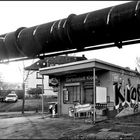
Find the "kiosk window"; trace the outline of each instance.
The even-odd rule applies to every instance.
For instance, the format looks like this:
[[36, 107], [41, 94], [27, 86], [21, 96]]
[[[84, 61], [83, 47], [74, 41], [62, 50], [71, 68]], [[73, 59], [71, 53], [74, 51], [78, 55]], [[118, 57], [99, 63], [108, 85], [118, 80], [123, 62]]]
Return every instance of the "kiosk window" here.
[[77, 101], [80, 102], [80, 87], [78, 86], [69, 86], [64, 89], [68, 89], [66, 90], [64, 90], [63, 93], [63, 97], [64, 103], [72, 103], [73, 105], [73, 101]]
[[63, 93], [64, 102], [67, 102], [69, 100], [69, 96], [68, 91], [69, 90], [65, 89], [64, 88]]

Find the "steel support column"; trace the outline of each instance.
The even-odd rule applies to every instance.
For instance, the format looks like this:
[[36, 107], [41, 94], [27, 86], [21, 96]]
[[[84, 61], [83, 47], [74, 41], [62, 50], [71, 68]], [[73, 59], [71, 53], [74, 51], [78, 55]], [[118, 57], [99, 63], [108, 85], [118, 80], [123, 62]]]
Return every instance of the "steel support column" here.
[[44, 75], [42, 75], [42, 117], [44, 117], [44, 96], [43, 98], [44, 90]]
[[96, 109], [95, 107], [96, 105], [96, 89], [95, 76], [95, 66], [93, 69], [93, 113], [92, 118], [93, 116], [92, 121], [95, 125], [96, 118], [96, 114], [95, 116], [96, 111], [95, 113]]

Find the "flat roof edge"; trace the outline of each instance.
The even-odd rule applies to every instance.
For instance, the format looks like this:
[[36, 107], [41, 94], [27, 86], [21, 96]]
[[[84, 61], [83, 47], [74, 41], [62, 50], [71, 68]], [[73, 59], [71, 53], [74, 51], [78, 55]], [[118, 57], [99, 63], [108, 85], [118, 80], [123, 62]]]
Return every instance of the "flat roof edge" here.
[[79, 61], [65, 64], [54, 66], [50, 67], [40, 68], [39, 71], [51, 70], [59, 68], [67, 67], [79, 65], [89, 63], [95, 62], [110, 66], [111, 67], [113, 67], [121, 69], [132, 72], [137, 73], [139, 73], [137, 71], [130, 69], [128, 69], [124, 67], [118, 65], [103, 61], [104, 60], [100, 60], [95, 58], [93, 59], [91, 59]]

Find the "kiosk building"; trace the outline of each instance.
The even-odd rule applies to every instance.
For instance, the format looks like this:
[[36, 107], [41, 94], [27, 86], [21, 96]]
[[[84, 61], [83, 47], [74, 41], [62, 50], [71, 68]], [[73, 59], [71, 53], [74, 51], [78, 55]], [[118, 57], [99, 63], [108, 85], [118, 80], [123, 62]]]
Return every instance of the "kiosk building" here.
[[[57, 66], [53, 66], [48, 68], [44, 68], [40, 69], [40, 74], [47, 75], [49, 75], [49, 79], [54, 82], [55, 88], [57, 87], [59, 92], [58, 93], [58, 114], [61, 115], [68, 115], [69, 113], [69, 109], [73, 106], [75, 102], [79, 102], [81, 104], [85, 104], [89, 103], [93, 105], [94, 103], [96, 110], [96, 114], [110, 116], [115, 116], [117, 115], [127, 108], [128, 110], [128, 107], [132, 114], [138, 111], [139, 111], [140, 93], [139, 86], [140, 88], [140, 74], [136, 71], [106, 62], [96, 59], [93, 59], [89, 60], [85, 60]], [[126, 114], [130, 114], [129, 110]]]

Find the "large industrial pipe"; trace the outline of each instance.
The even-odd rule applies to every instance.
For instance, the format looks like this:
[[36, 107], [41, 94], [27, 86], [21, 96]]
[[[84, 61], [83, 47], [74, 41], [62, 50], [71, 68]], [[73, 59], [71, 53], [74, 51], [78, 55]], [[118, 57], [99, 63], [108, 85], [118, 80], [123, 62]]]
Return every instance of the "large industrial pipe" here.
[[111, 43], [115, 43], [119, 47], [123, 41], [126, 41], [140, 38], [140, 2], [139, 1], [135, 2], [129, 2], [124, 4], [111, 7], [91, 12], [79, 15], [72, 14], [67, 18], [40, 25], [28, 28], [21, 28], [14, 32], [3, 35], [0, 36], [0, 59], [6, 59], [24, 57], [35, 57], [41, 54], [46, 53], [51, 53], [59, 51], [65, 51], [73, 49], [80, 51], [85, 49], [85, 47], [92, 46], [103, 44]]

